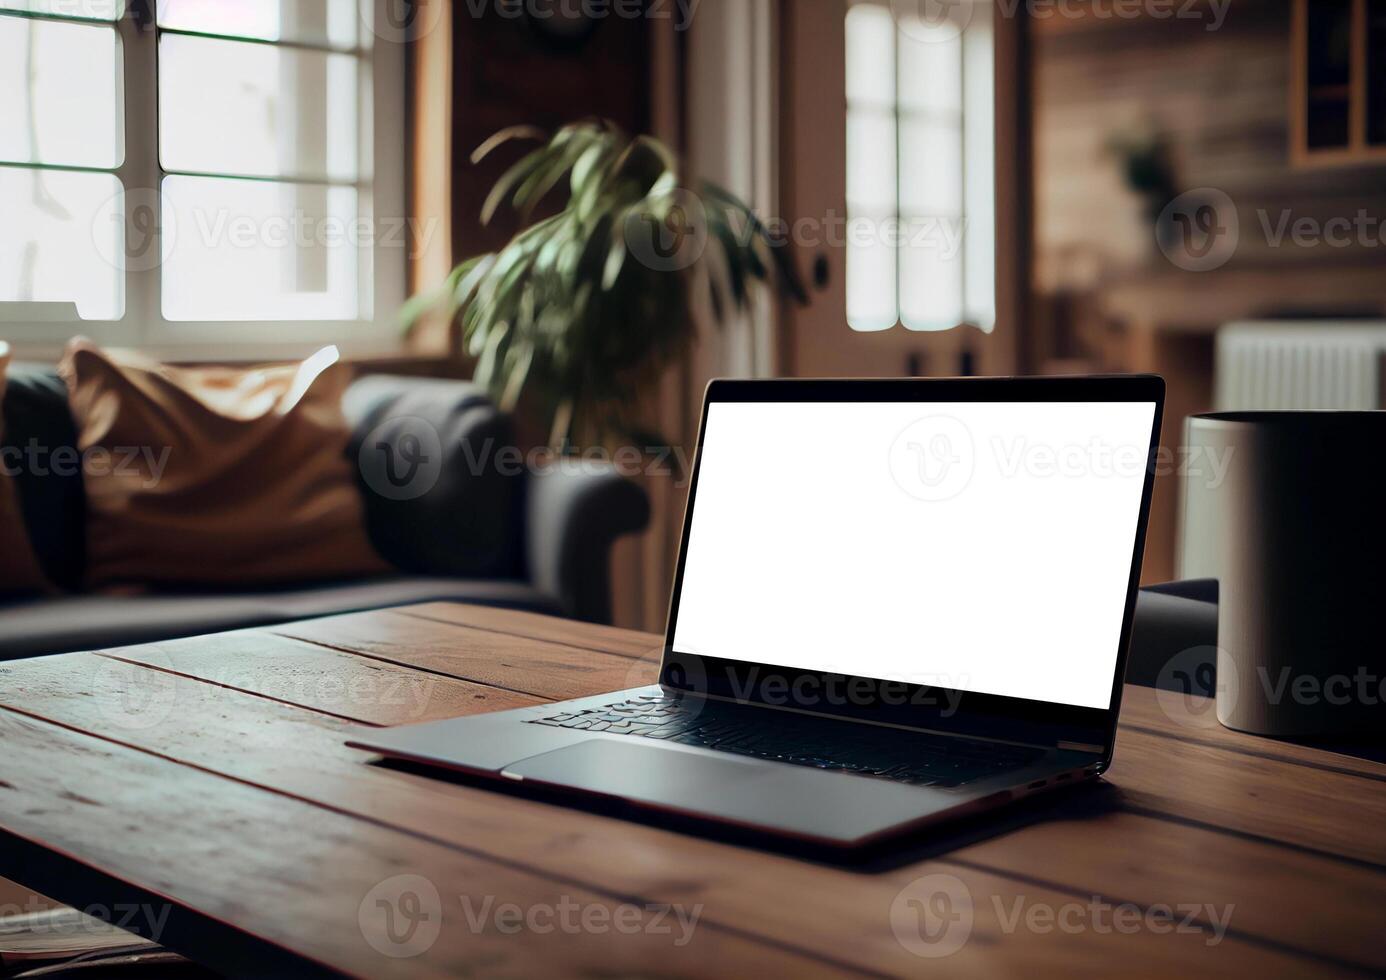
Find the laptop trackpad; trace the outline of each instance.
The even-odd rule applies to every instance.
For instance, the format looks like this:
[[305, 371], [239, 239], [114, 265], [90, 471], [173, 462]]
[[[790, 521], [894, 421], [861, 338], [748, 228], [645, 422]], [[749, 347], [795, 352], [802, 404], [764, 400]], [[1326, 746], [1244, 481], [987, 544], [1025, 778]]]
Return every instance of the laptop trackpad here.
[[525, 780], [695, 812], [707, 812], [710, 802], [736, 796], [736, 786], [764, 780], [777, 774], [776, 767], [728, 758], [720, 758], [606, 739], [594, 739], [525, 759], [506, 767], [502, 774], [522, 776]]
[[660, 809], [840, 843], [857, 842], [873, 834], [949, 810], [964, 801], [945, 792], [807, 768], [722, 757], [611, 739], [595, 739], [527, 758], [502, 771], [538, 784], [582, 791]]

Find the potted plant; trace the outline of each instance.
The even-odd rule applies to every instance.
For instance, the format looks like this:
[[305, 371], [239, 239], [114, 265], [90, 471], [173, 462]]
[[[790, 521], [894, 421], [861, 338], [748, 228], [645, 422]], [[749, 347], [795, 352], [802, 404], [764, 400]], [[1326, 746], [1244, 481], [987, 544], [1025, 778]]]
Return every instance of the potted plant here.
[[[496, 183], [483, 207], [482, 222], [489, 222], [502, 206], [516, 208], [526, 226], [497, 252], [468, 258], [454, 269], [440, 291], [414, 298], [403, 313], [407, 325], [441, 305], [458, 323], [467, 354], [476, 359], [475, 379], [489, 388], [503, 410], [512, 411], [524, 393], [547, 414], [552, 449], [651, 437], [639, 429], [634, 417], [637, 400], [695, 340], [694, 290], [705, 290], [712, 319], [719, 324], [750, 303], [753, 290], [774, 283], [802, 302], [807, 299], [784, 249], [745, 203], [709, 181], [687, 188], [673, 153], [649, 135], [632, 137], [602, 121], [565, 126], [548, 138], [526, 126], [498, 132], [472, 155], [475, 163], [510, 140], [540, 138], [542, 144], [514, 164]], [[568, 195], [557, 213], [531, 221], [538, 206], [566, 181]]]

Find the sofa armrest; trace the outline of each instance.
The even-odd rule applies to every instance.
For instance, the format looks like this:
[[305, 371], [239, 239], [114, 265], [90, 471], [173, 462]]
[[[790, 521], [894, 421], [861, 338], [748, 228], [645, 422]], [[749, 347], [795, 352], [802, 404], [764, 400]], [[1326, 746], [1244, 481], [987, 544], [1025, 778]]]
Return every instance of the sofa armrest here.
[[642, 488], [619, 475], [610, 464], [563, 459], [531, 473], [526, 490], [525, 546], [530, 580], [539, 590], [558, 601], [567, 616], [587, 621], [609, 623], [611, 619], [610, 578], [610, 551], [617, 537], [645, 529], [650, 515], [649, 499]]
[[1157, 584], [1144, 587], [1142, 591], [1147, 593], [1169, 595], [1216, 605], [1219, 600], [1219, 583], [1217, 579], [1188, 579]]
[[1207, 696], [1214, 693], [1209, 681], [1215, 665], [1218, 627], [1218, 605], [1216, 601], [1216, 582], [1193, 580], [1143, 588], [1137, 597], [1126, 677], [1128, 683], [1150, 687], [1176, 689], [1178, 685], [1192, 681], [1194, 689], [1188, 692]]
[[513, 422], [493, 405], [482, 388], [472, 383], [440, 379], [371, 375], [353, 382], [343, 398], [343, 413], [354, 429], [347, 451], [363, 497], [367, 531], [382, 557], [409, 573], [456, 578], [513, 579], [523, 576], [521, 512], [525, 475], [501, 464], [501, 453], [514, 446]]

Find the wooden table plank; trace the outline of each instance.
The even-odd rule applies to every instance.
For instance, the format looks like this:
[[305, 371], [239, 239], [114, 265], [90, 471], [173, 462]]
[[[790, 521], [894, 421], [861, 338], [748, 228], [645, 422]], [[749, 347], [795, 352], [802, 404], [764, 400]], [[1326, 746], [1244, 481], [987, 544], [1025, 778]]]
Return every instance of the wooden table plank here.
[[618, 690], [641, 683], [626, 683], [633, 669], [649, 671], [646, 664], [626, 657], [414, 617], [390, 611], [332, 617], [272, 628], [275, 633], [358, 653], [376, 659], [418, 668], [519, 693], [555, 699], [575, 698], [594, 692]]
[[[1119, 733], [1115, 762], [1106, 779], [1127, 791], [1126, 803], [1132, 807], [1281, 841], [1346, 858], [1386, 865], [1386, 838], [1364, 836], [1359, 832], [1362, 819], [1386, 821], [1386, 782], [1360, 780], [1342, 784], [1331, 771], [1231, 752], [1218, 745], [1189, 743], [1127, 727]], [[607, 663], [591, 666], [592, 653], [525, 639], [507, 638], [437, 623], [401, 626], [397, 615], [361, 614], [293, 626], [299, 637], [329, 637], [333, 645], [375, 656], [388, 649], [393, 657], [404, 658], [416, 642], [433, 669], [476, 677], [478, 660], [488, 661], [487, 679], [511, 690], [532, 687], [540, 655], [549, 663], [567, 656], [578, 672], [564, 677], [571, 698], [654, 682], [658, 667], [653, 661], [630, 661], [623, 672]], [[466, 653], [449, 655], [449, 634], [456, 629]], [[516, 645], [533, 643], [537, 651], [527, 656]], [[1138, 705], [1146, 698], [1135, 688], [1131, 700]]]
[[379, 661], [258, 630], [246, 630], [103, 651], [110, 657], [138, 663], [367, 724], [400, 725], [460, 716], [481, 711], [503, 710], [541, 703], [546, 699]]
[[[122, 880], [210, 916], [241, 932], [347, 974], [370, 977], [608, 975], [678, 972], [702, 975], [789, 969], [810, 976], [841, 974], [842, 970], [787, 949], [774, 948], [710, 925], [698, 928], [683, 946], [673, 936], [638, 930], [614, 937], [589, 930], [507, 933], [505, 923], [486, 913], [479, 927], [471, 920], [499, 902], [556, 910], [566, 904], [605, 909], [608, 923], [616, 904], [641, 904], [633, 897], [614, 899], [567, 881], [560, 882], [90, 737], [4, 711], [0, 713], [0, 737], [8, 749], [0, 758], [0, 794], [14, 803], [0, 820], [6, 833], [53, 848]], [[441, 917], [441, 930], [430, 948], [406, 959], [383, 955], [371, 944], [386, 942], [384, 919], [368, 901], [378, 887], [403, 875], [422, 876], [439, 888], [438, 904], [426, 910]]]
[[1357, 774], [1386, 781], [1386, 764], [1314, 747], [1233, 731], [1222, 726], [1217, 720], [1214, 700], [1209, 698], [1184, 695], [1142, 687], [1128, 686], [1123, 696], [1120, 725], [1125, 728], [1215, 747], [1242, 754]]
[[637, 659], [660, 658], [663, 650], [663, 637], [655, 634], [506, 609], [470, 605], [448, 602], [435, 602], [399, 608], [397, 612], [412, 616], [571, 646], [575, 646]]
[[[287, 627], [305, 643], [255, 631], [184, 643], [188, 649], [115, 651], [161, 669], [95, 656], [58, 657], [0, 666], [0, 723], [13, 711], [32, 713], [101, 737], [141, 760], [160, 755], [162, 781], [194, 774], [408, 841], [493, 875], [518, 875], [495, 885], [500, 894], [527, 896], [562, 886], [594, 903], [639, 899], [706, 906], [698, 939], [713, 934], [713, 959], [681, 958], [671, 967], [687, 973], [772, 968], [907, 975], [931, 965], [908, 952], [892, 922], [919, 882], [956, 881], [971, 900], [971, 939], [940, 965], [951, 975], [1109, 974], [1116, 963], [1137, 974], [1261, 972], [1269, 976], [1383, 971], [1372, 927], [1386, 881], [1359, 819], [1378, 819], [1381, 781], [1315, 749], [1270, 757], [1205, 725], [1190, 738], [1139, 689], [1130, 689], [1110, 791], [1092, 803], [931, 859], [872, 873], [833, 868], [371, 766], [342, 743], [345, 717], [381, 724], [472, 713], [553, 696], [577, 696], [646, 683], [653, 678], [657, 651], [640, 660], [641, 634], [618, 635], [604, 654], [599, 627], [562, 641], [552, 621], [511, 612], [497, 618], [437, 605], [415, 610], [341, 617]], [[1218, 944], [1207, 914], [1199, 931], [1161, 936], [1145, 928], [1130, 936], [1086, 926], [1075, 935], [1025, 924], [1024, 912], [1078, 910], [1093, 897], [1146, 913], [1163, 904], [1230, 910], [1228, 935]], [[435, 971], [486, 962], [483, 971], [548, 969], [572, 972], [597, 962], [555, 943], [518, 959], [505, 944], [472, 942], [465, 951], [443, 948], [409, 965]], [[69, 747], [60, 740], [46, 749], [57, 775], [67, 777]], [[528, 691], [549, 670], [569, 694]], [[623, 969], [649, 973], [646, 951], [628, 952]], [[369, 859], [399, 852], [396, 838], [382, 838]], [[1275, 794], [1286, 781], [1298, 787], [1283, 807]], [[424, 694], [421, 678], [435, 678], [442, 695]], [[359, 679], [354, 686], [315, 682], [331, 676]], [[173, 849], [195, 846], [187, 835], [173, 836]], [[627, 938], [606, 936], [606, 948], [622, 949]], [[390, 687], [419, 696], [383, 696]], [[1343, 818], [1356, 805], [1357, 827]], [[116, 787], [98, 780], [99, 796]], [[196, 881], [177, 884], [200, 895]], [[194, 852], [190, 868], [208, 863]]]
[[[343, 746], [340, 723], [185, 679], [141, 677], [139, 666], [108, 673], [94, 695], [78, 693], [94, 666], [69, 657], [19, 666], [10, 701], [79, 729], [101, 729], [112, 717], [124, 720], [122, 742], [168, 753], [185, 762], [309, 798], [543, 873], [601, 881], [618, 892], [707, 902], [709, 922], [753, 923], [777, 942], [801, 943], [820, 956], [842, 955], [838, 933], [805, 931], [802, 923], [831, 911], [831, 921], [870, 941], [855, 944], [851, 961], [868, 970], [898, 970], [903, 950], [879, 912], [917, 877], [945, 873], [960, 878], [989, 916], [975, 927], [1004, 935], [1005, 914], [1014, 904], [1071, 905], [1074, 895], [1102, 895], [1139, 905], [1241, 907], [1249, 895], [1239, 876], [1250, 865], [1264, 869], [1261, 882], [1304, 871], [1322, 876], [1338, 869], [1312, 866], [1315, 859], [1231, 838], [1235, 856], [1220, 872], [1191, 881], [1172, 877], [1153, 883], [1088, 848], [1090, 824], [1082, 820], [1044, 824], [1053, 837], [1036, 846], [1025, 843], [1025, 831], [958, 851], [949, 858], [972, 865], [961, 869], [949, 860], [918, 863], [879, 876], [823, 869], [792, 860], [740, 849], [359, 764], [359, 754]], [[1329, 922], [1312, 913], [1241, 919], [1233, 911], [1233, 949], [1247, 941], [1297, 946], [1303, 955], [1351, 960], [1350, 951], [1375, 948], [1373, 924]], [[1166, 851], [1221, 853], [1229, 841], [1206, 831], [1171, 825], [1164, 829]], [[1066, 861], [1020, 867], [1026, 881], [997, 884], [1016, 855], [1049, 855], [1066, 850]], [[1357, 869], [1350, 875], [1367, 908], [1379, 908], [1386, 880]], [[1121, 814], [1107, 839], [1129, 846], [1133, 829], [1145, 835], [1156, 821]], [[163, 709], [167, 699], [137, 697], [153, 683], [176, 686], [177, 712]], [[842, 907], [824, 908], [824, 895], [840, 896]], [[125, 717], [132, 703], [149, 706], [139, 716]], [[1301, 925], [1286, 939], [1278, 930]], [[1048, 877], [1054, 887], [1035, 885]]]
[[1386, 973], [1386, 950], [1381, 943], [1382, 909], [1386, 907], [1386, 876], [1378, 870], [1216, 830], [1115, 809], [1098, 811], [1084, 817], [1047, 816], [1014, 832], [950, 852], [949, 857], [977, 867], [1078, 888], [1084, 885], [1113, 901], [1130, 901], [1147, 908], [1157, 905], [1207, 905], [1230, 911], [1232, 933], [1302, 951], [1341, 965], [1352, 964], [1367, 972]]
[[[1211, 744], [1181, 742], [1176, 728], [1168, 735], [1152, 735], [1138, 728], [1122, 728], [1118, 738], [1118, 751], [1106, 781], [1124, 789], [1123, 806], [1257, 836], [1345, 858], [1386, 865], [1386, 840], [1360, 834], [1361, 819], [1386, 819], [1386, 783], [1369, 780], [1338, 781], [1336, 772], [1310, 767], [1302, 774], [1297, 763], [1225, 751]], [[476, 659], [493, 658], [490, 674], [504, 688], [526, 685], [535, 667], [533, 659], [516, 653], [515, 642], [535, 642], [547, 657], [571, 656], [579, 669], [590, 662], [591, 652], [553, 646], [534, 641], [477, 638], [467, 631], [467, 654], [460, 664], [434, 652], [446, 648], [446, 640], [432, 633], [434, 624], [423, 624], [434, 646], [423, 655], [440, 671], [473, 670]], [[367, 630], [363, 619], [344, 617], [352, 622], [313, 621], [301, 631], [322, 633], [306, 627], [330, 626], [333, 640], [340, 644], [359, 643], [374, 653], [389, 644], [405, 646], [406, 640], [381, 638], [395, 628], [414, 638], [417, 628], [392, 616]], [[613, 682], [623, 687], [653, 682], [656, 664], [639, 660], [615, 681], [610, 666], [566, 679], [572, 697], [605, 692]], [[246, 631], [216, 639], [229, 661], [234, 651], [254, 648], [258, 631]], [[373, 710], [361, 713], [361, 720], [389, 724], [410, 722], [409, 714]], [[329, 701], [300, 702], [308, 707], [330, 710], [342, 707]], [[1131, 689], [1131, 702], [1138, 705], [1145, 696], [1143, 689]], [[1305, 749], [1306, 758], [1336, 755]], [[353, 639], [352, 632], [360, 632], [365, 639]], [[446, 632], [456, 627], [438, 626]]]
[[1386, 827], [1386, 783], [1301, 765], [1251, 757], [1200, 744], [1191, 744], [1125, 729], [1119, 733], [1112, 767], [1104, 778], [1123, 792], [1123, 806], [1201, 823], [1386, 868], [1386, 841], [1380, 834], [1363, 834], [1363, 827]]

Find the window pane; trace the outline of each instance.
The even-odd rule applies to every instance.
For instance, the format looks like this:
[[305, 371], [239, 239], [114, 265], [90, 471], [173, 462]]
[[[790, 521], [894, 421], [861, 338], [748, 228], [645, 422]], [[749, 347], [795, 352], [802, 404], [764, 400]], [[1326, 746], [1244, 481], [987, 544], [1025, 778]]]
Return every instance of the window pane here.
[[959, 231], [960, 223], [955, 220], [921, 218], [909, 222], [909, 239], [900, 251], [900, 296], [901, 320], [910, 330], [941, 330], [955, 328], [961, 320], [962, 308], [963, 263]]
[[959, 127], [926, 119], [905, 117], [901, 122], [900, 159], [900, 193], [901, 209], [908, 213], [955, 216], [963, 212], [962, 136]]
[[853, 216], [849, 223], [847, 240], [846, 291], [847, 318], [850, 328], [859, 331], [872, 331], [888, 329], [897, 323], [896, 286], [897, 251], [891, 236], [894, 229], [894, 218], [875, 219]]
[[282, 40], [350, 47], [357, 43], [358, 31], [357, 0], [160, 0], [158, 7], [158, 22], [161, 27], [202, 33], [269, 40]]
[[125, 252], [119, 181], [111, 174], [35, 170], [0, 166], [0, 269], [0, 302], [75, 302], [80, 318], [96, 320], [117, 319], [123, 314], [124, 298], [120, 257]]
[[197, 177], [170, 176], [163, 180], [163, 218], [168, 256], [163, 267], [162, 307], [165, 319], [204, 321], [255, 320], [354, 320], [358, 316], [359, 270], [373, 243], [359, 226], [355, 188]]
[[900, 65], [899, 98], [903, 109], [927, 109], [959, 116], [962, 106], [962, 44], [960, 32], [950, 23], [932, 24], [914, 18], [900, 30]]
[[69, 17], [99, 20], [114, 21], [123, 12], [124, 0], [0, 0], [0, 10], [12, 10], [53, 14]]
[[850, 212], [894, 211], [896, 196], [896, 124], [894, 116], [887, 111], [871, 109], [849, 109], [847, 119], [847, 200]]
[[166, 35], [160, 42], [160, 108], [161, 160], [165, 170], [354, 181], [357, 175], [357, 59], [350, 55], [321, 53], [252, 43]]
[[118, 167], [123, 157], [123, 83], [117, 36], [113, 27], [0, 16], [0, 91], [6, 95], [0, 101], [0, 160], [105, 168]]
[[846, 15], [846, 94], [849, 102], [869, 102], [889, 106], [895, 102], [895, 76], [894, 21], [889, 7], [863, 4], [852, 7]]

